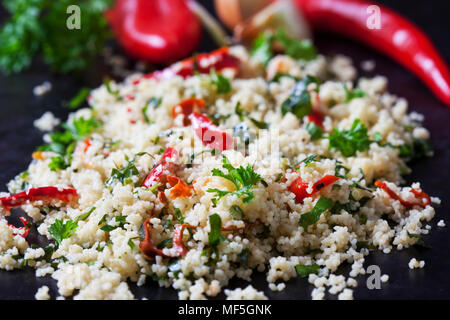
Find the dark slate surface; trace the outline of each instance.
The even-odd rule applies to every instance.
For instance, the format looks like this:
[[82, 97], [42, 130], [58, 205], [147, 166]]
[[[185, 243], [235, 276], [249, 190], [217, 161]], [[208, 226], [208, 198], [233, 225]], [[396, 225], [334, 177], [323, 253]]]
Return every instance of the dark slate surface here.
[[[449, 190], [450, 140], [448, 127], [450, 110], [440, 103], [418, 79], [389, 59], [351, 41], [326, 35], [316, 35], [315, 41], [321, 52], [328, 54], [343, 53], [353, 58], [358, 67], [361, 60], [372, 59], [376, 60], [376, 70], [368, 75], [382, 74], [389, 77], [389, 89], [392, 93], [408, 98], [412, 110], [426, 115], [425, 126], [430, 129], [435, 150], [435, 156], [412, 164], [413, 174], [408, 177], [408, 182], [421, 181], [424, 189], [432, 195], [440, 197], [444, 202], [438, 207], [431, 234], [424, 237], [425, 242], [433, 247], [429, 249], [412, 248], [386, 255], [377, 251], [366, 259], [366, 265], [375, 264], [380, 266], [382, 273], [389, 273], [390, 279], [387, 284], [383, 284], [381, 290], [368, 290], [366, 286], [366, 277], [361, 275], [358, 279], [359, 285], [354, 294], [356, 299], [450, 299], [450, 282], [448, 274], [450, 267], [450, 234], [447, 228], [436, 228], [436, 222], [443, 218], [450, 226], [448, 199]], [[34, 119], [38, 118], [44, 111], [49, 110], [65, 120], [68, 110], [61, 107], [62, 101], [70, 99], [81, 86], [97, 87], [108, 70], [101, 62], [81, 77], [51, 75], [42, 63], [36, 62], [30, 70], [19, 75], [0, 76], [0, 191], [6, 191], [5, 184], [18, 173], [24, 170], [30, 162], [30, 154], [42, 141], [41, 135], [32, 125]], [[448, 14], [450, 9], [447, 1], [386, 1], [379, 1], [388, 5], [409, 17], [428, 33], [447, 61], [450, 61], [450, 46], [448, 42], [449, 28]], [[52, 297], [57, 297], [56, 282], [49, 277], [35, 278], [33, 270], [27, 270], [8, 272], [0, 271], [0, 299], [33, 299], [37, 289], [44, 284], [49, 285]], [[264, 274], [255, 274], [253, 285], [260, 290], [265, 290], [270, 299], [309, 299], [312, 288], [306, 281], [299, 279], [291, 280], [284, 291], [276, 294], [267, 289]], [[146, 297], [150, 299], [175, 299], [177, 296], [175, 290], [159, 288], [157, 284], [149, 280], [145, 286], [138, 288], [131, 284], [131, 288], [137, 297]], [[32, 88], [46, 80], [50, 81], [54, 87], [50, 93], [41, 97], [33, 97]], [[427, 262], [424, 269], [410, 270], [407, 265], [412, 256]], [[206, 51], [214, 48], [209, 38], [205, 36], [201, 49]], [[248, 285], [244, 281], [232, 280], [229, 288]], [[346, 275], [349, 270], [349, 266], [344, 266], [338, 270]], [[0, 11], [0, 22], [5, 17], [4, 13]]]

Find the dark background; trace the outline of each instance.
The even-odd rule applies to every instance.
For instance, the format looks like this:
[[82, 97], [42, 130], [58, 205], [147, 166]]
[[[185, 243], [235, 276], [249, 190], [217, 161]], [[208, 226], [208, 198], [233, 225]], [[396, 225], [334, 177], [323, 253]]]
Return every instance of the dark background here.
[[[342, 38], [328, 35], [315, 34], [315, 43], [323, 54], [343, 53], [353, 58], [357, 67], [362, 60], [373, 59], [377, 62], [374, 72], [359, 74], [372, 76], [376, 74], [386, 75], [389, 79], [389, 91], [397, 95], [405, 97], [410, 103], [410, 109], [425, 115], [425, 126], [430, 130], [435, 150], [435, 157], [428, 159], [424, 159], [412, 164], [413, 174], [407, 178], [409, 182], [420, 181], [424, 190], [430, 194], [441, 198], [442, 204], [436, 208], [436, 218], [430, 223], [433, 227], [430, 234], [424, 237], [425, 242], [432, 246], [431, 250], [414, 247], [387, 255], [375, 251], [366, 260], [365, 266], [373, 264], [379, 265], [383, 274], [387, 273], [390, 277], [389, 282], [382, 285], [382, 290], [368, 290], [365, 284], [366, 276], [358, 277], [359, 286], [354, 293], [355, 299], [450, 299], [450, 282], [448, 274], [450, 270], [450, 234], [447, 227], [443, 228], [436, 227], [436, 223], [442, 218], [450, 226], [448, 217], [449, 171], [450, 162], [449, 109], [439, 102], [417, 78], [389, 59], [363, 46]], [[62, 102], [68, 100], [76, 94], [81, 86], [96, 87], [100, 85], [104, 75], [108, 73], [108, 68], [100, 61], [84, 75], [80, 77], [51, 75], [42, 63], [36, 61], [30, 70], [17, 75], [6, 76], [0, 75], [0, 191], [6, 191], [5, 184], [18, 173], [26, 169], [30, 161], [32, 151], [42, 143], [42, 134], [33, 127], [33, 121], [48, 110], [64, 120], [69, 111], [62, 107]], [[434, 42], [446, 61], [450, 62], [450, 8], [449, 1], [431, 1], [386, 0], [378, 2], [394, 9], [408, 17], [424, 30]], [[11, 272], [0, 271], [0, 299], [33, 299], [37, 289], [44, 284], [49, 286], [52, 299], [57, 296], [56, 282], [49, 277], [35, 278], [33, 270], [20, 270]], [[264, 290], [270, 299], [309, 299], [312, 288], [305, 280], [292, 279], [283, 292], [273, 292], [268, 289], [264, 274], [255, 274], [253, 285], [259, 290]], [[139, 288], [129, 284], [137, 298], [146, 297], [150, 299], [177, 299], [176, 290], [159, 288], [157, 284], [148, 279], [147, 284]], [[40, 97], [33, 96], [33, 88], [46, 80], [51, 81], [53, 88], [50, 93]], [[412, 257], [426, 261], [425, 269], [410, 270], [407, 264]], [[207, 51], [215, 48], [210, 39], [205, 34], [199, 51]], [[233, 280], [230, 284], [230, 288], [249, 285], [245, 281]], [[348, 275], [349, 267], [345, 266], [338, 271]], [[4, 20], [5, 14], [0, 7], [0, 23]], [[211, 1], [201, 1], [212, 11]], [[130, 60], [130, 67], [135, 63]], [[326, 296], [333, 299], [337, 296]]]

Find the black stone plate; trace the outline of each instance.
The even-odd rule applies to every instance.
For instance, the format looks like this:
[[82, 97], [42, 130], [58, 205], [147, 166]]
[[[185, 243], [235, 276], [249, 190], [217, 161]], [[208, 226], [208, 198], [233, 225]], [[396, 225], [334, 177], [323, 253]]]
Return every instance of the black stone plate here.
[[[423, 159], [412, 164], [413, 173], [408, 178], [408, 182], [420, 181], [424, 190], [430, 194], [442, 198], [442, 204], [436, 208], [436, 218], [430, 223], [433, 227], [430, 234], [424, 237], [425, 242], [430, 245], [432, 249], [422, 249], [414, 247], [386, 255], [380, 252], [373, 252], [366, 260], [365, 266], [373, 264], [380, 266], [381, 272], [390, 275], [389, 283], [382, 284], [382, 290], [368, 290], [366, 284], [367, 276], [361, 276], [357, 278], [359, 284], [354, 293], [355, 299], [450, 299], [450, 282], [448, 274], [450, 270], [450, 234], [447, 227], [443, 228], [436, 227], [436, 223], [442, 218], [450, 226], [448, 199], [449, 190], [450, 144], [449, 128], [450, 118], [450, 110], [437, 100], [418, 79], [389, 59], [351, 41], [327, 35], [316, 35], [315, 41], [321, 52], [326, 54], [343, 53], [353, 58], [357, 67], [362, 60], [371, 59], [376, 60], [376, 69], [368, 74], [363, 72], [359, 74], [372, 76], [376, 74], [386, 75], [389, 79], [389, 91], [408, 100], [411, 109], [425, 115], [425, 125], [431, 132], [435, 153], [433, 158]], [[51, 75], [43, 64], [37, 61], [30, 70], [18, 75], [6, 76], [0, 75], [0, 190], [6, 191], [5, 184], [28, 166], [33, 150], [42, 143], [41, 133], [33, 127], [33, 121], [48, 110], [64, 120], [69, 111], [61, 106], [62, 101], [66, 101], [75, 95], [81, 86], [98, 87], [109, 69], [100, 61], [94, 67], [81, 77]], [[448, 61], [450, 57], [450, 48], [448, 42], [449, 23], [447, 16], [448, 10], [446, 1], [434, 2], [418, 1], [413, 4], [408, 0], [400, 1], [382, 1], [408, 16], [426, 30]], [[50, 277], [36, 278], [32, 269], [10, 271], [0, 271], [0, 299], [33, 299], [38, 287], [48, 284], [52, 298], [58, 296], [56, 282]], [[286, 289], [281, 292], [273, 292], [268, 289], [264, 274], [255, 273], [252, 284], [259, 290], [264, 290], [270, 299], [309, 299], [312, 288], [304, 279], [293, 279], [287, 283]], [[146, 297], [150, 299], [177, 299], [176, 290], [159, 288], [157, 284], [149, 279], [142, 288], [130, 283], [130, 288], [138, 298]], [[41, 97], [33, 97], [32, 88], [46, 80], [50, 81], [54, 87], [51, 92]], [[408, 263], [412, 257], [426, 261], [424, 269], [409, 270]], [[215, 48], [210, 39], [206, 36], [199, 51], [208, 51]], [[229, 288], [248, 286], [247, 282], [235, 279], [231, 281]], [[338, 271], [348, 275], [350, 267], [345, 264]], [[0, 12], [0, 22], [6, 15]], [[36, 235], [32, 234], [31, 239], [38, 241]], [[337, 296], [326, 296], [332, 300]], [[211, 11], [211, 5], [208, 1], [207, 6]], [[218, 298], [224, 298], [223, 292]]]

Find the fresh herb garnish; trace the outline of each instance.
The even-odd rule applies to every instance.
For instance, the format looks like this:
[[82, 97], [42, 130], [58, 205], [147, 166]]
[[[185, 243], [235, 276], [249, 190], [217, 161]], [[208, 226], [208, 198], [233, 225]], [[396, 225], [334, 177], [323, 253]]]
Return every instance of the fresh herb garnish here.
[[280, 29], [275, 33], [268, 31], [260, 34], [253, 43], [251, 51], [251, 56], [258, 60], [265, 66], [274, 57], [273, 48], [274, 43], [280, 44], [283, 47], [285, 54], [290, 56], [295, 59], [311, 60], [317, 57], [317, 51], [316, 49], [310, 40], [296, 40], [288, 36], [284, 29]]
[[281, 111], [283, 116], [289, 112], [294, 114], [297, 118], [301, 119], [312, 112], [311, 100], [311, 96], [307, 89], [308, 85], [312, 83], [319, 85], [319, 80], [311, 75], [307, 75], [295, 84], [295, 86], [292, 90], [288, 99], [284, 101], [281, 105]]
[[76, 109], [86, 100], [89, 95], [91, 91], [89, 88], [82, 88], [75, 97], [74, 97], [69, 101], [68, 106], [69, 109]]
[[54, 223], [48, 228], [48, 231], [59, 246], [61, 244], [62, 240], [69, 238], [74, 233], [78, 226], [76, 223], [71, 220], [68, 220], [64, 222], [63, 220], [56, 219]]
[[112, 4], [112, 0], [81, 0], [76, 2], [81, 12], [81, 29], [72, 30], [66, 27], [66, 21], [69, 16], [67, 10], [75, 2], [70, 0], [47, 1], [37, 0], [21, 0], [19, 1], [4, 1], [5, 8], [10, 13], [10, 17], [2, 27], [0, 34], [0, 70], [9, 73], [19, 72], [29, 67], [35, 56], [42, 55], [44, 60], [54, 72], [65, 73], [83, 70], [90, 66], [93, 60], [104, 47], [106, 41], [112, 36], [103, 12]]
[[210, 75], [211, 83], [215, 85], [217, 89], [217, 93], [220, 94], [226, 94], [230, 92], [232, 88], [231, 85], [230, 80], [222, 75], [218, 73], [217, 73], [212, 69], [210, 73]]
[[148, 153], [142, 152], [135, 155], [132, 160], [128, 160], [128, 156], [127, 158], [126, 156], [127, 164], [125, 167], [118, 169], [120, 168], [113, 168], [111, 174], [110, 178], [105, 182], [106, 186], [110, 186], [114, 183], [113, 182], [117, 180], [123, 184], [121, 185], [126, 185], [132, 183], [132, 177], [137, 175], [140, 173], [139, 172], [135, 165], [135, 162], [138, 156], [141, 156]]
[[241, 208], [237, 205], [232, 205], [229, 210], [229, 212], [231, 215], [233, 219], [243, 219], [245, 216], [245, 214]]
[[224, 241], [224, 237], [221, 233], [222, 224], [221, 217], [217, 214], [213, 214], [209, 216], [210, 230], [208, 237], [209, 243], [207, 244], [211, 247], [215, 247], [219, 244]]
[[306, 125], [306, 129], [308, 132], [311, 138], [311, 141], [314, 141], [319, 139], [322, 138], [323, 134], [323, 130], [313, 122], [308, 122]]
[[329, 136], [329, 148], [339, 150], [346, 157], [354, 156], [357, 151], [364, 151], [368, 149], [371, 143], [371, 141], [367, 133], [368, 131], [364, 125], [359, 119], [355, 119], [350, 129], [351, 130], [344, 130], [340, 131], [335, 128], [334, 127], [333, 132]]
[[424, 248], [431, 248], [431, 246], [425, 243], [420, 234], [418, 234], [410, 233], [408, 230], [407, 233], [410, 238], [414, 238], [417, 239], [415, 243], [413, 244]]
[[326, 198], [322, 195], [319, 200], [316, 203], [313, 209], [310, 211], [304, 214], [302, 214], [299, 220], [299, 225], [301, 225], [306, 232], [307, 227], [314, 224], [319, 220], [322, 213], [329, 209], [333, 206], [333, 201], [330, 199]]
[[223, 197], [228, 194], [233, 194], [241, 198], [244, 203], [252, 202], [254, 195], [251, 189], [259, 182], [263, 180], [262, 177], [253, 170], [252, 166], [249, 165], [245, 168], [241, 166], [238, 168], [234, 168], [226, 157], [224, 156], [223, 161], [222, 159], [224, 169], [227, 169], [228, 173], [224, 173], [224, 172], [216, 168], [212, 170], [213, 176], [217, 176], [221, 177], [230, 181], [235, 185], [236, 189], [235, 191], [225, 191], [214, 188], [215, 189], [211, 188], [206, 191], [216, 193], [216, 197], [212, 200], [215, 205]]
[[295, 268], [297, 273], [301, 278], [305, 278], [309, 276], [309, 274], [317, 274], [320, 268], [320, 266], [316, 264], [312, 264], [314, 265], [296, 265]]
[[126, 223], [126, 217], [122, 216], [117, 216], [113, 219], [115, 219], [115, 223], [116, 222], [119, 224], [115, 226], [109, 225], [107, 224], [101, 227], [100, 229], [104, 231], [109, 232], [114, 230], [118, 228], [123, 228]]
[[366, 94], [367, 93], [359, 89], [357, 89], [349, 90], [345, 84], [344, 87], [344, 88], [346, 96], [345, 101], [346, 103], [351, 101], [352, 99], [364, 97]]
[[155, 123], [148, 117], [147, 112], [148, 108], [151, 107], [155, 109], [157, 109], [160, 105], [162, 101], [162, 98], [158, 97], [153, 97], [148, 100], [147, 104], [143, 107], [142, 111], [144, 116], [144, 119], [147, 124], [150, 124]]

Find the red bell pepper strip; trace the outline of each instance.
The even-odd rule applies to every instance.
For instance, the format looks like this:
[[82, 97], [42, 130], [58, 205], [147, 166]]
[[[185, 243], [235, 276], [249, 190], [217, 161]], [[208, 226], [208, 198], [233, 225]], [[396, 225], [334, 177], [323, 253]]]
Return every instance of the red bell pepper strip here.
[[227, 150], [233, 148], [234, 144], [233, 138], [229, 134], [218, 127], [206, 116], [195, 112], [193, 112], [190, 116], [191, 123], [195, 133], [202, 141], [202, 143], [212, 149], [219, 149], [222, 153], [222, 151]]
[[310, 122], [314, 123], [316, 125], [321, 128], [323, 128], [323, 116], [320, 112], [316, 111], [312, 111], [314, 112], [310, 114], [307, 116], [307, 121]]
[[147, 218], [144, 223], [145, 239], [140, 242], [139, 246], [141, 250], [144, 255], [152, 259], [155, 255], [159, 255], [165, 257], [169, 257], [163, 253], [163, 250], [159, 249], [153, 245], [152, 240], [152, 232], [151, 234], [152, 228], [150, 222], [150, 218]]
[[172, 199], [180, 198], [180, 197], [184, 198], [189, 197], [192, 195], [192, 188], [179, 178], [175, 176], [169, 175], [168, 174], [167, 179], [168, 183], [170, 184], [172, 188], [170, 191], [170, 195]]
[[21, 192], [17, 194], [6, 197], [0, 198], [0, 208], [3, 207], [8, 213], [12, 208], [16, 208], [29, 202], [43, 201], [52, 203], [58, 201], [66, 202], [68, 203], [74, 201], [78, 199], [78, 195], [76, 190], [72, 188], [62, 189], [55, 187], [40, 187], [38, 188], [32, 188], [26, 191]]
[[152, 169], [146, 178], [142, 185], [143, 187], [148, 188], [152, 187], [155, 183], [165, 183], [166, 170], [167, 171], [174, 173], [176, 169], [176, 163], [169, 161], [169, 160], [177, 156], [179, 154], [175, 149], [168, 147], [162, 155], [160, 160], [158, 164]]
[[155, 71], [144, 76], [144, 78], [161, 80], [170, 79], [177, 75], [186, 78], [193, 76], [197, 73], [204, 74], [209, 74], [213, 69], [217, 72], [222, 72], [225, 70], [231, 70], [237, 75], [239, 71], [240, 60], [229, 53], [229, 47], [223, 47], [209, 53], [198, 54], [198, 55], [184, 60], [174, 64], [162, 70]]
[[196, 109], [202, 109], [205, 107], [205, 103], [204, 99], [193, 98], [189, 98], [176, 105], [172, 108], [172, 115], [173, 119], [174, 119], [180, 115], [184, 115], [183, 123], [185, 127], [186, 126], [190, 125], [190, 121], [188, 117]]
[[422, 189], [411, 189], [410, 192], [412, 192], [419, 201], [420, 202], [413, 202], [407, 201], [403, 199], [396, 193], [392, 189], [388, 187], [386, 183], [381, 181], [376, 181], [375, 184], [378, 187], [388, 194], [392, 199], [397, 200], [404, 206], [407, 208], [412, 208], [417, 205], [423, 208], [427, 207], [426, 206], [431, 204], [431, 199], [429, 195], [421, 190]]
[[199, 43], [201, 37], [202, 29], [200, 22], [197, 17], [189, 8], [185, 0], [117, 0], [114, 7], [105, 13], [107, 19], [116, 35], [118, 40], [121, 45], [129, 55], [139, 59], [143, 59], [155, 63], [166, 63], [180, 59], [192, 53]]
[[450, 75], [449, 68], [425, 33], [407, 19], [386, 7], [376, 4], [380, 9], [380, 29], [368, 28], [368, 20], [371, 15], [367, 13], [368, 7], [376, 3], [364, 0], [295, 0], [296, 5], [300, 8], [302, 13], [314, 29], [323, 30], [344, 35], [368, 45], [389, 56], [417, 75], [446, 105], [450, 107]]
[[30, 228], [31, 228], [32, 224], [32, 223], [27, 221], [25, 218], [21, 217], [19, 217], [19, 219], [24, 226], [25, 227], [22, 227], [18, 228], [10, 224], [9, 225], [9, 226], [13, 231], [14, 234], [17, 234], [25, 238], [28, 236]]
[[325, 176], [313, 184], [313, 191], [310, 193], [307, 191], [309, 184], [305, 182], [299, 177], [289, 186], [289, 191], [295, 194], [296, 202], [302, 203], [304, 199], [311, 196], [326, 187], [333, 184], [341, 178], [331, 175], [325, 175]]
[[179, 224], [175, 229], [173, 236], [173, 247], [181, 256], [186, 255], [188, 251], [185, 247], [183, 243], [183, 232], [185, 228], [192, 228], [194, 229], [198, 227], [196, 226], [195, 226], [187, 224]]

